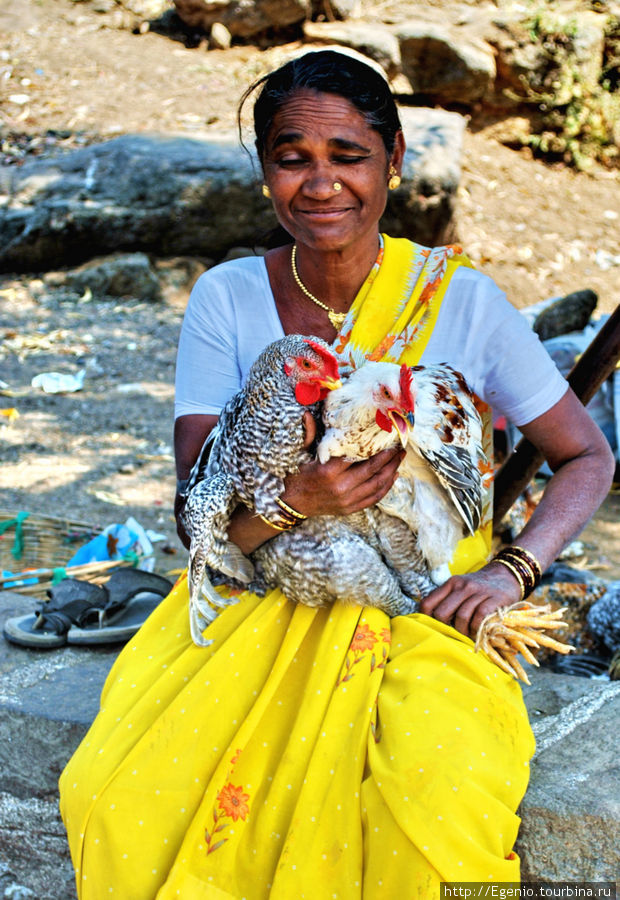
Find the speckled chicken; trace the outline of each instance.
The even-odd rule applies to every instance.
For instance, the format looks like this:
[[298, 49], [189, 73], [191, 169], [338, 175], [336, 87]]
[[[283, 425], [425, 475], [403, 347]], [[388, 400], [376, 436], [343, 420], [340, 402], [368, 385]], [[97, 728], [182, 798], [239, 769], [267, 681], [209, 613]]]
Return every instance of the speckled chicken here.
[[[416, 547], [435, 583], [442, 583], [449, 575], [448, 564], [461, 537], [474, 533], [480, 523], [482, 492], [482, 469], [486, 460], [482, 447], [482, 427], [472, 394], [462, 375], [446, 364], [430, 366], [399, 367], [392, 363], [376, 363], [370, 369], [368, 363], [352, 374], [340, 390], [331, 394], [324, 405], [325, 434], [318, 447], [318, 457], [322, 462], [335, 455], [361, 459], [378, 452], [392, 440], [392, 428], [397, 429], [407, 451], [394, 486], [378, 504], [379, 510], [403, 521], [417, 537]], [[412, 427], [397, 417], [372, 413], [376, 406], [377, 382], [383, 392], [410, 391]]]
[[251, 367], [245, 385], [226, 405], [192, 469], [185, 489], [186, 503], [182, 515], [183, 524], [191, 541], [189, 564], [190, 596], [190, 624], [194, 641], [203, 646], [202, 630], [213, 617], [213, 607], [228, 603], [215, 590], [206, 574], [208, 566], [234, 583], [248, 584], [255, 579], [254, 565], [228, 538], [227, 531], [232, 512], [241, 503], [276, 522], [282, 512], [275, 501], [284, 490], [284, 477], [312, 458], [306, 447], [305, 413], [310, 412], [315, 418], [320, 419], [320, 402], [329, 390], [340, 385], [337, 358], [321, 339], [290, 335], [267, 347]]
[[[337, 602], [379, 607], [391, 616], [413, 613], [417, 608], [417, 601], [434, 587], [418, 545], [417, 536], [401, 518], [387, 514], [377, 505], [347, 516], [321, 516], [308, 519], [301, 525], [258, 548], [252, 556], [265, 583], [280, 586], [289, 598], [310, 606], [321, 606]], [[413, 400], [410, 388], [411, 376], [408, 368], [389, 363], [369, 362], [350, 375], [341, 388], [330, 393], [324, 402], [323, 417], [330, 434], [319, 443], [319, 459], [327, 462], [326, 441], [334, 447], [337, 433], [342, 454], [356, 460], [365, 459], [384, 449], [407, 443], [412, 425]], [[342, 415], [334, 414], [336, 406]]]
[[[190, 476], [184, 523], [192, 542], [190, 553], [190, 619], [195, 643], [205, 644], [201, 631], [214, 616], [214, 609], [235, 601], [221, 597], [212, 585], [218, 581], [263, 593], [269, 587], [280, 587], [290, 599], [313, 607], [339, 601], [379, 607], [392, 615], [415, 611], [417, 598], [432, 588], [417, 546], [416, 537], [404, 522], [375, 508], [344, 517], [322, 516], [309, 518], [294, 529], [277, 534], [246, 558], [226, 537], [231, 512], [240, 501], [276, 522], [280, 511], [276, 501], [283, 489], [283, 477], [311, 457], [305, 447], [304, 412], [336, 383], [336, 372], [328, 366], [319, 381], [319, 394], [311, 393], [305, 383], [306, 364], [298, 361], [294, 369], [283, 357], [284, 347], [291, 353], [290, 344], [275, 342], [255, 362], [245, 387], [225, 408], [212, 441], [208, 441]], [[383, 371], [380, 364], [367, 363], [369, 373], [377, 365], [377, 376], [384, 371], [397, 378], [391, 388], [378, 382], [365, 412], [385, 447], [404, 441], [410, 427], [411, 399], [408, 380], [399, 383], [400, 369], [396, 365]], [[281, 403], [289, 404], [286, 433], [270, 433], [282, 419]], [[316, 341], [309, 341], [310, 350], [329, 352]], [[265, 384], [265, 369], [271, 373], [268, 389]]]

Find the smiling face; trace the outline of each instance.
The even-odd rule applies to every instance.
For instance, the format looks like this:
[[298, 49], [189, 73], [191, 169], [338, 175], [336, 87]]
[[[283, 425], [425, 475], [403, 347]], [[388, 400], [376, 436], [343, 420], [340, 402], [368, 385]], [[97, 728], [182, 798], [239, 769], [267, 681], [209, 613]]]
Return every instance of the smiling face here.
[[[262, 163], [266, 182], [270, 189], [275, 210], [281, 224], [298, 242], [320, 250], [341, 250], [365, 236], [377, 233], [378, 223], [386, 205], [388, 172], [391, 161], [400, 173], [403, 148], [400, 132], [390, 159], [380, 134], [368, 125], [361, 113], [347, 100], [340, 96], [304, 89], [296, 92], [275, 115], [266, 140]], [[342, 188], [333, 188], [337, 182]]]

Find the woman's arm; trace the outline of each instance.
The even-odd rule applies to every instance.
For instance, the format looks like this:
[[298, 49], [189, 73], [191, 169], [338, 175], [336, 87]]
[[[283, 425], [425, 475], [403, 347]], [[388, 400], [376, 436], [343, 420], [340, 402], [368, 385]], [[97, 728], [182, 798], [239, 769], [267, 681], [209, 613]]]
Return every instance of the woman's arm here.
[[189, 549], [190, 541], [180, 520], [180, 515], [184, 506], [184, 500], [179, 491], [179, 483], [187, 479], [206, 439], [218, 420], [218, 416], [203, 414], [181, 415], [175, 420], [174, 429], [174, 447], [176, 467], [177, 485], [174, 502], [174, 513], [177, 525], [177, 533], [184, 546]]
[[[554, 474], [547, 485], [540, 503], [525, 527], [514, 542], [534, 554], [544, 570], [554, 561], [565, 545], [578, 535], [605, 497], [611, 485], [614, 471], [614, 458], [607, 441], [571, 389], [548, 411], [520, 429], [526, 438], [543, 452]], [[477, 572], [463, 576], [454, 576], [426, 597], [421, 605], [421, 611], [455, 627], [464, 634], [475, 636], [482, 619], [499, 607], [517, 602], [520, 597], [520, 588], [515, 578], [505, 566], [491, 562]]]
[[[404, 450], [394, 449], [385, 451], [363, 462], [353, 462], [339, 458], [330, 459], [325, 465], [314, 461], [300, 467], [299, 473], [287, 476], [282, 499], [299, 512], [307, 516], [326, 515], [346, 515], [376, 503], [385, 495], [396, 479], [398, 466], [404, 455]], [[210, 415], [185, 415], [175, 421], [174, 439], [177, 479], [181, 481], [187, 478], [208, 435], [217, 422], [218, 417]], [[241, 504], [232, 515], [228, 533], [230, 539], [247, 555], [267, 540], [279, 533]], [[180, 520], [184, 500], [177, 490], [174, 507], [178, 534], [185, 547], [189, 549], [189, 539]], [[311, 445], [315, 435], [314, 419], [308, 414], [306, 421], [306, 445]]]

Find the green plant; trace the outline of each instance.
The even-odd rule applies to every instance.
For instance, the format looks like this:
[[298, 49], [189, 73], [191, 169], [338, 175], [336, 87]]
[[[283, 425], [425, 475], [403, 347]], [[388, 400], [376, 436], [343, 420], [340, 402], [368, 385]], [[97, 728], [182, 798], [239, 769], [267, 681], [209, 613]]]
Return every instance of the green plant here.
[[579, 29], [575, 19], [559, 19], [546, 10], [539, 10], [524, 24], [530, 39], [537, 44], [541, 55], [541, 64], [537, 69], [521, 75], [522, 93], [518, 98], [513, 92], [513, 98], [537, 107], [537, 116], [533, 118], [533, 131], [522, 140], [541, 154], [561, 159], [580, 169], [588, 169], [595, 160], [610, 167], [620, 166], [619, 132], [620, 112], [620, 95], [614, 89], [615, 83], [608, 66], [603, 69], [599, 83], [592, 84], [577, 65], [574, 56], [574, 44]]

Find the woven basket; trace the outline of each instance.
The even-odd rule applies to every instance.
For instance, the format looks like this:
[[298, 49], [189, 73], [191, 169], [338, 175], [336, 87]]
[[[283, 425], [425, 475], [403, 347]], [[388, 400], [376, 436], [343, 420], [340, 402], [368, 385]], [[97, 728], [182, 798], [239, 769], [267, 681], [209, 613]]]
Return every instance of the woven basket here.
[[[66, 563], [82, 545], [101, 532], [101, 528], [73, 520], [35, 514], [25, 514], [0, 508], [0, 570], [12, 573], [9, 577], [0, 575], [0, 590], [16, 590], [27, 595], [43, 595], [53, 582], [59, 578], [64, 570], [68, 576], [95, 582], [103, 581], [115, 567], [133, 564], [124, 560], [102, 561], [63, 569]], [[35, 583], [23, 583], [35, 579]]]

